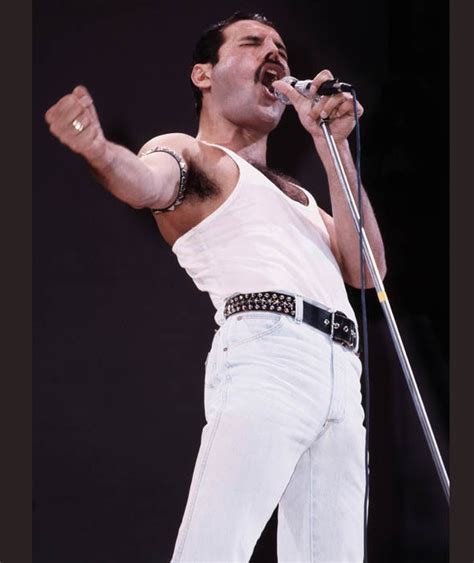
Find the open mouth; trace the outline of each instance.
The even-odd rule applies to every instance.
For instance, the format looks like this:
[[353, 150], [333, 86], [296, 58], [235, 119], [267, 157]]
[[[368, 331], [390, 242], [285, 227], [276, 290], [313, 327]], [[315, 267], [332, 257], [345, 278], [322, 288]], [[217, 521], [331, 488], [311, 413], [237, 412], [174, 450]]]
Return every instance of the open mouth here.
[[270, 66], [265, 66], [262, 70], [260, 76], [260, 82], [264, 87], [267, 93], [271, 95], [274, 98], [276, 98], [274, 92], [273, 83], [283, 77], [284, 73], [283, 69], [281, 69], [275, 65]]
[[274, 94], [273, 83], [279, 78], [277, 72], [273, 70], [265, 70], [261, 79], [262, 83], [270, 93]]

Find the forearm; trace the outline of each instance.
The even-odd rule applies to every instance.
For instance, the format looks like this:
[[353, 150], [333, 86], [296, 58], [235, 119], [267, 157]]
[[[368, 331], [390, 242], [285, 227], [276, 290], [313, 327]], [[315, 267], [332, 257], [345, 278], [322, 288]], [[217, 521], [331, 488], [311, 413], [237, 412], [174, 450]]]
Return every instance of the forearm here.
[[[360, 267], [359, 236], [354, 223], [352, 215], [328, 148], [324, 141], [323, 146], [320, 142], [316, 147], [327, 174], [335, 229], [340, 257], [340, 263], [344, 278], [347, 283], [355, 287], [360, 287]], [[383, 278], [386, 273], [386, 266], [383, 240], [372, 208], [366, 193], [362, 186], [362, 205], [364, 225], [364, 229], [373, 253], [378, 270]], [[336, 143], [339, 153], [354, 199], [358, 204], [357, 183], [357, 173], [347, 140]], [[366, 265], [365, 275], [367, 287], [373, 287], [373, 281]]]
[[133, 207], [138, 208], [150, 206], [156, 202], [159, 189], [157, 185], [157, 179], [150, 168], [136, 155], [125, 147], [106, 141], [102, 154], [94, 159], [86, 159], [96, 178], [101, 184], [117, 198]]
[[[360, 103], [355, 101], [351, 94], [343, 92], [328, 96], [314, 97], [323, 83], [334, 78], [330, 70], [322, 70], [312, 81], [309, 96], [304, 96], [282, 80], [273, 81], [273, 87], [287, 96], [295, 108], [303, 127], [311, 134], [318, 154], [321, 159], [327, 173], [332, 207], [332, 216], [328, 222], [332, 249], [340, 266], [345, 282], [356, 287], [360, 286], [360, 264], [359, 237], [332, 159], [322, 131], [319, 125], [321, 119], [330, 118], [332, 123], [331, 130], [340, 154], [341, 160], [349, 182], [351, 190], [357, 202], [357, 175], [348, 144], [347, 139], [354, 127], [356, 115], [359, 119], [364, 111]], [[364, 228], [375, 258], [377, 266], [383, 278], [386, 272], [383, 242], [373, 211], [364, 190], [362, 196], [362, 209], [364, 221]], [[367, 288], [373, 286], [373, 281], [366, 267]]]
[[65, 95], [46, 111], [45, 118], [51, 133], [62, 143], [74, 152], [82, 156], [92, 169], [98, 181], [116, 197], [134, 207], [150, 207], [164, 199], [170, 200], [170, 192], [174, 188], [178, 174], [177, 167], [165, 159], [147, 157], [146, 163], [130, 151], [107, 140], [103, 133], [92, 98], [84, 86], [78, 86], [70, 93]]

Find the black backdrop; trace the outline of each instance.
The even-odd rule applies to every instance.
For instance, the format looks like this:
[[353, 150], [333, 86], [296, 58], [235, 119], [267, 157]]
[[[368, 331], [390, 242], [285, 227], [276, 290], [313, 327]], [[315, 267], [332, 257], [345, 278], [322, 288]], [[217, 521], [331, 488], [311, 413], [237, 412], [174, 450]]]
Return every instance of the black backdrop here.
[[[385, 284], [443, 455], [447, 461], [448, 421], [448, 261], [447, 50], [448, 4], [416, 0], [389, 0], [331, 3], [318, 1], [184, 2], [85, 0], [79, 4], [37, 0], [34, 18], [34, 466], [34, 561], [40, 563], [147, 563], [169, 561], [184, 507], [204, 419], [202, 403], [203, 363], [215, 329], [210, 299], [194, 287], [159, 234], [149, 213], [128, 208], [96, 185], [83, 161], [50, 137], [42, 115], [51, 104], [81, 82], [91, 90], [107, 137], [136, 151], [149, 137], [172, 130], [195, 134], [197, 126], [188, 79], [190, 53], [202, 28], [240, 8], [261, 11], [278, 24], [288, 47], [293, 75], [308, 77], [325, 68], [356, 87], [365, 112], [362, 122], [362, 175], [384, 235], [389, 271]], [[447, 562], [448, 509], [376, 299], [369, 292], [371, 401], [371, 494], [369, 528], [370, 558], [376, 562]], [[299, 179], [314, 194], [322, 207], [330, 210], [323, 170], [313, 154], [310, 140], [290, 108], [269, 142], [269, 163]], [[275, 514], [255, 549], [252, 562], [275, 562]], [[349, 290], [354, 305], [359, 312], [359, 291]]]

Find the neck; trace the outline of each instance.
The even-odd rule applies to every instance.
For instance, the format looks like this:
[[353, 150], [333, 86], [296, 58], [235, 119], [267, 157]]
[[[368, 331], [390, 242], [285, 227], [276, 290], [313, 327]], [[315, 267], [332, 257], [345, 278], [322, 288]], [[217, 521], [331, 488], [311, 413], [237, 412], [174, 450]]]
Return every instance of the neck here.
[[203, 109], [200, 117], [199, 130], [197, 136], [197, 140], [220, 145], [230, 149], [243, 158], [266, 167], [266, 154], [268, 133], [264, 132], [245, 126], [238, 125], [220, 117], [215, 118]]

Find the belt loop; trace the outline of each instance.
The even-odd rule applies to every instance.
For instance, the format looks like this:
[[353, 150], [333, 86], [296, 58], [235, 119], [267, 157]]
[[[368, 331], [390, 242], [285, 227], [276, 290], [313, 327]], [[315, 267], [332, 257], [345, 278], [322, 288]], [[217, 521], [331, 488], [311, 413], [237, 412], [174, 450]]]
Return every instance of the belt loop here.
[[330, 329], [330, 331], [331, 329], [330, 336], [333, 341], [334, 332], [335, 314], [335, 312], [337, 311], [333, 310], [329, 312], [331, 313], [330, 324], [331, 324]]
[[298, 324], [302, 323], [303, 317], [303, 299], [300, 295], [295, 295], [295, 320]]
[[359, 358], [360, 356], [360, 348], [359, 350], [360, 342], [360, 334], [357, 326], [356, 324], [354, 329], [356, 333], [356, 342], [353, 351]]

